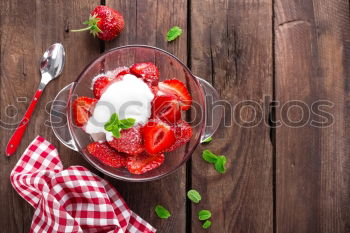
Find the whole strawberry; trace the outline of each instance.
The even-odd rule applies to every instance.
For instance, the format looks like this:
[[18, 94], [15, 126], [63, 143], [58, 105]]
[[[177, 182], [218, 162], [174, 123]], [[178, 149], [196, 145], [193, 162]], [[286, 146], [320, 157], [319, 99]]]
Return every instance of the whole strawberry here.
[[113, 39], [120, 34], [120, 33], [124, 28], [124, 18], [119, 12], [114, 9], [107, 6], [100, 5], [93, 10], [90, 15], [89, 19], [83, 23], [88, 25], [88, 27], [82, 29], [74, 30], [69, 30], [72, 32], [77, 32], [90, 30], [90, 33], [102, 40], [108, 41]]

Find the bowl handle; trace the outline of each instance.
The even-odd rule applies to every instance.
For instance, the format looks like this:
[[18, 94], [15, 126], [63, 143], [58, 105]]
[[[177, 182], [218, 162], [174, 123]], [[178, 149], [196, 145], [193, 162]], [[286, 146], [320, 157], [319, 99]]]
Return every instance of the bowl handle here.
[[219, 95], [215, 88], [208, 82], [205, 80], [201, 78], [196, 76], [196, 77], [200, 84], [203, 90], [205, 98], [205, 102], [206, 110], [204, 115], [205, 119], [205, 127], [201, 137], [201, 142], [203, 142], [214, 134], [220, 125], [223, 113], [223, 109], [219, 106], [215, 105], [220, 99]]
[[70, 84], [64, 87], [56, 96], [53, 102], [52, 103], [50, 113], [50, 120], [52, 129], [55, 135], [59, 140], [62, 143], [69, 148], [73, 150], [78, 151], [76, 144], [73, 139], [69, 129], [68, 126], [67, 114], [67, 110], [68, 98], [74, 83], [70, 83]]

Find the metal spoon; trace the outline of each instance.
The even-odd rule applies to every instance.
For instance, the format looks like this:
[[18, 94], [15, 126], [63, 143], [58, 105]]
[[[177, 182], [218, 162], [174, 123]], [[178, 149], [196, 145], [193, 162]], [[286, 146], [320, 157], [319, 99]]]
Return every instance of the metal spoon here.
[[65, 61], [65, 53], [63, 45], [59, 43], [55, 43], [48, 48], [43, 55], [41, 59], [40, 64], [41, 80], [38, 88], [24, 116], [11, 138], [8, 143], [6, 150], [6, 155], [11, 156], [16, 150], [21, 141], [23, 135], [25, 131], [31, 116], [40, 97], [46, 85], [52, 80], [58, 77], [62, 73]]

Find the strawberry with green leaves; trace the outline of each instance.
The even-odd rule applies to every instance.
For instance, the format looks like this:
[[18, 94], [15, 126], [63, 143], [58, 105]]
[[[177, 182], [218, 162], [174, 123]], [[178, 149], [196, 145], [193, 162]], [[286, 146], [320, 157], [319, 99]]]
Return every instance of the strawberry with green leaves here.
[[88, 25], [88, 27], [80, 29], [74, 30], [69, 30], [72, 32], [88, 31], [89, 30], [91, 34], [97, 37], [102, 40], [109, 41], [117, 37], [124, 28], [124, 18], [119, 12], [114, 9], [107, 6], [99, 5], [93, 10], [90, 15], [89, 19], [83, 23]]

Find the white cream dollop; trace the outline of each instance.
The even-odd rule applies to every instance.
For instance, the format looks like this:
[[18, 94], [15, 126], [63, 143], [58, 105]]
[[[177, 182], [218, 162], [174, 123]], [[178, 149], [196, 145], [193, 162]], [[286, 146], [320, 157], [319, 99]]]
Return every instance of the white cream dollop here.
[[152, 91], [144, 81], [131, 74], [127, 74], [119, 81], [117, 81], [109, 85], [96, 104], [92, 115], [85, 126], [85, 131], [90, 134], [105, 133], [107, 141], [114, 139], [112, 133], [105, 130], [103, 125], [108, 122], [113, 113], [118, 113], [119, 119], [132, 118], [136, 119], [135, 125], [139, 124], [143, 125], [147, 123], [151, 113], [151, 103], [154, 97]]

